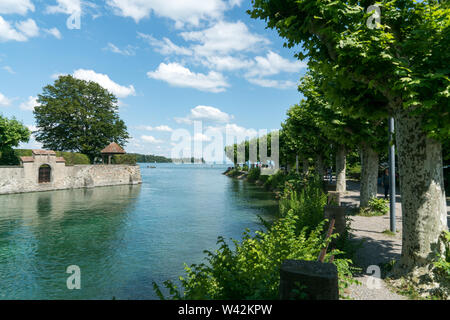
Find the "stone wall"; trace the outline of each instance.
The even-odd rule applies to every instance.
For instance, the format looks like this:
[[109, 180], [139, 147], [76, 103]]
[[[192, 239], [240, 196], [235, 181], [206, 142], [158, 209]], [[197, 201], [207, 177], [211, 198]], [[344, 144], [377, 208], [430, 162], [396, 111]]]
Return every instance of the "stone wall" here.
[[[66, 166], [64, 162], [56, 162], [50, 156], [47, 160], [45, 157], [35, 157], [35, 161], [27, 163], [25, 161], [21, 167], [0, 167], [0, 194], [4, 194], [32, 192], [58, 190], [80, 188], [91, 188], [95, 187], [134, 184], [138, 184], [142, 183], [141, 175], [139, 166], [119, 165], [86, 165]], [[39, 167], [44, 164], [51, 166], [51, 181], [47, 183], [38, 183]]]

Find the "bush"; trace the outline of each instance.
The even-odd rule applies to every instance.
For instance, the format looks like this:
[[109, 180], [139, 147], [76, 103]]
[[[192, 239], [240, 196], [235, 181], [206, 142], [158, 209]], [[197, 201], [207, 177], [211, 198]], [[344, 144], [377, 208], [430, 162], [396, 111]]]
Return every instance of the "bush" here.
[[255, 182], [256, 181], [260, 178], [260, 174], [261, 172], [260, 168], [251, 168], [249, 172], [247, 177], [247, 181], [251, 182]]
[[56, 154], [57, 157], [62, 157], [66, 160], [66, 165], [70, 166], [73, 165], [86, 165], [90, 164], [90, 160], [88, 156], [85, 155], [80, 153], [66, 152], [57, 151]]
[[112, 159], [112, 163], [115, 164], [121, 164], [132, 165], [136, 165], [137, 161], [137, 158], [135, 154], [125, 154], [123, 155], [114, 155]]
[[312, 181], [312, 183], [306, 184], [301, 190], [292, 188], [292, 184], [288, 183], [280, 202], [280, 214], [282, 217], [287, 215], [292, 210], [298, 218], [298, 230], [306, 228], [310, 231], [314, 230], [324, 219], [323, 209], [327, 202], [327, 196], [317, 184]]
[[389, 201], [385, 199], [372, 198], [368, 203], [368, 207], [362, 208], [360, 208], [360, 212], [359, 214], [363, 216], [379, 216], [386, 215], [389, 211]]
[[[194, 264], [189, 267], [185, 265], [186, 277], [180, 277], [181, 288], [177, 287], [172, 281], [165, 281], [164, 285], [169, 291], [169, 299], [219, 299], [223, 300], [232, 299], [242, 300], [247, 299], [279, 299], [279, 273], [282, 262], [287, 259], [305, 260], [310, 261], [316, 260], [321, 249], [337, 236], [324, 240], [324, 226], [326, 222], [323, 218], [323, 207], [326, 202], [326, 198], [320, 188], [313, 184], [304, 190], [300, 197], [296, 196], [296, 190], [286, 188], [286, 203], [282, 206], [283, 216], [271, 225], [266, 224], [267, 232], [257, 231], [253, 237], [248, 229], [244, 232], [242, 241], [232, 240], [233, 248], [220, 236], [218, 240], [219, 249], [213, 252], [207, 251], [206, 263]], [[341, 290], [353, 283], [352, 274], [351, 260], [344, 258], [336, 258], [333, 262], [337, 267], [339, 275], [339, 286]], [[325, 260], [328, 262], [331, 256], [344, 255], [342, 251], [335, 249], [327, 253]], [[166, 299], [157, 283], [152, 283], [155, 291], [161, 299]], [[303, 298], [308, 298], [300, 288], [297, 296]]]
[[281, 171], [280, 170], [275, 173], [275, 174], [268, 176], [267, 180], [265, 181], [264, 186], [267, 190], [273, 190], [271, 191], [283, 189], [286, 178], [285, 174]]
[[446, 231], [445, 230], [441, 238], [446, 248], [445, 255], [444, 257], [439, 256], [438, 261], [434, 263], [435, 267], [437, 268], [437, 272], [442, 276], [450, 283], [450, 232]]
[[[180, 277], [181, 286], [184, 289], [182, 293], [173, 282], [167, 281], [163, 284], [170, 290], [170, 299], [218, 299], [222, 300], [235, 299], [239, 300], [252, 299], [277, 299], [279, 294], [279, 269], [284, 260], [289, 259], [316, 260], [320, 250], [325, 244], [322, 234], [323, 222], [307, 235], [305, 229], [297, 233], [297, 218], [292, 210], [285, 217], [280, 219], [266, 232], [256, 232], [256, 236], [251, 236], [248, 230], [244, 233], [242, 242], [232, 240], [236, 249], [232, 250], [222, 237], [218, 241], [220, 248], [214, 252], [206, 251], [207, 257], [207, 264], [185, 266], [187, 277]], [[343, 274], [347, 271], [348, 261], [336, 258], [336, 264]], [[153, 283], [154, 288], [161, 299], [165, 298], [157, 284]], [[327, 260], [334, 254], [339, 254], [338, 250], [327, 253]]]
[[[5, 165], [20, 165], [20, 157], [27, 156], [32, 156], [32, 149], [14, 149], [11, 153], [7, 153], [1, 154], [0, 164]], [[83, 165], [90, 164], [90, 160], [86, 155], [79, 153], [69, 152], [65, 152], [57, 151], [56, 154], [57, 157], [62, 157], [66, 160], [66, 165]]]

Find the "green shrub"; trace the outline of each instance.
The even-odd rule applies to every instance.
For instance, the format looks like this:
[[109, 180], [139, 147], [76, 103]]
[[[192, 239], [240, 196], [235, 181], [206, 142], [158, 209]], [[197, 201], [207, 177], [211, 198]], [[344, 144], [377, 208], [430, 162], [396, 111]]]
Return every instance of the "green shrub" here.
[[249, 172], [247, 177], [247, 181], [251, 182], [255, 182], [256, 181], [260, 178], [260, 174], [261, 172], [260, 168], [251, 168]]
[[359, 214], [363, 216], [379, 216], [386, 215], [389, 211], [389, 201], [385, 199], [379, 198], [372, 198], [369, 202], [368, 207], [362, 208], [360, 208], [360, 212]]
[[278, 190], [283, 189], [285, 181], [286, 181], [286, 175], [280, 170], [275, 173], [275, 174], [268, 176], [267, 180], [265, 181], [264, 186], [267, 190]]
[[310, 231], [314, 230], [323, 220], [324, 213], [322, 213], [327, 202], [327, 197], [320, 187], [312, 181], [311, 183], [305, 185], [300, 189], [294, 188], [292, 183], [287, 183], [286, 187], [279, 203], [280, 207], [280, 214], [282, 217], [287, 215], [288, 212], [292, 210], [298, 218], [298, 231], [305, 227]]
[[[170, 299], [218, 299], [222, 300], [235, 299], [239, 300], [252, 299], [277, 299], [279, 294], [279, 272], [282, 262], [287, 259], [298, 259], [311, 261], [316, 260], [321, 249], [325, 244], [322, 234], [323, 222], [307, 235], [305, 230], [297, 232], [297, 218], [292, 210], [284, 217], [280, 219], [266, 232], [256, 232], [256, 236], [251, 236], [248, 230], [244, 233], [243, 241], [233, 241], [235, 249], [230, 248], [223, 238], [219, 238], [218, 243], [221, 247], [214, 252], [206, 251], [207, 257], [207, 264], [185, 266], [187, 277], [180, 277], [182, 292], [171, 280], [163, 283], [170, 290]], [[343, 276], [348, 273], [349, 262], [344, 259], [335, 259], [335, 263]], [[157, 284], [153, 283], [155, 289], [161, 299], [165, 298], [162, 294]], [[332, 251], [327, 254], [327, 261], [332, 254], [338, 255], [340, 251]]]
[[90, 164], [90, 161], [89, 157], [83, 154], [79, 153], [69, 152], [65, 152], [57, 151], [56, 154], [57, 157], [62, 157], [66, 160], [66, 165], [70, 166], [73, 165], [86, 165]]
[[361, 176], [361, 165], [358, 163], [356, 163], [351, 166], [348, 167], [346, 172], [348, 177], [351, 178], [359, 180]]
[[112, 158], [112, 163], [115, 164], [119, 164], [136, 165], [137, 161], [137, 158], [135, 154], [126, 154], [122, 155], [114, 155]]
[[438, 261], [434, 263], [434, 264], [437, 269], [439, 274], [443, 276], [450, 282], [450, 232], [446, 231], [445, 230], [441, 238], [446, 248], [445, 255], [444, 257], [439, 256]]
[[[323, 218], [323, 207], [326, 202], [326, 198], [319, 186], [312, 184], [304, 189], [300, 196], [296, 195], [297, 190], [292, 190], [288, 186], [285, 190], [285, 202], [282, 206], [283, 216], [270, 225], [266, 224], [267, 231], [263, 232], [259, 231], [252, 236], [248, 229], [244, 232], [242, 241], [232, 240], [232, 247], [220, 236], [218, 241], [219, 249], [213, 252], [207, 251], [206, 263], [185, 266], [186, 276], [180, 277], [181, 289], [171, 281], [165, 281], [164, 285], [169, 291], [169, 299], [235, 299], [239, 300], [250, 299], [277, 299], [279, 295], [279, 273], [282, 262], [287, 259], [304, 260], [310, 261], [317, 260], [320, 250], [337, 236], [325, 240], [323, 229], [326, 222]], [[353, 282], [351, 260], [347, 258], [336, 258], [333, 262], [338, 269], [340, 293]], [[325, 260], [327, 263], [332, 255], [341, 257], [345, 252], [335, 249], [327, 253]], [[152, 283], [155, 291], [161, 299], [166, 299], [157, 283]], [[304, 298], [308, 298], [300, 286], [298, 296]]]
[[[20, 165], [20, 157], [27, 156], [32, 156], [32, 149], [15, 149], [10, 153], [6, 154], [1, 154], [0, 160], [0, 164], [5, 165]], [[57, 157], [62, 157], [66, 160], [66, 165], [85, 165], [90, 164], [90, 160], [86, 155], [79, 153], [69, 152], [65, 152], [57, 151], [56, 154]]]

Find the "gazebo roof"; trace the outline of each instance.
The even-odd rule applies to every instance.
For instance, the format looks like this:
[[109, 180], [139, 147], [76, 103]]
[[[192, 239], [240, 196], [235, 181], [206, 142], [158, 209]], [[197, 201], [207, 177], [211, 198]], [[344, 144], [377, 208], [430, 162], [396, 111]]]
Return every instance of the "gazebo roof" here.
[[123, 148], [118, 145], [117, 143], [113, 142], [110, 144], [100, 152], [103, 154], [124, 154], [126, 153]]

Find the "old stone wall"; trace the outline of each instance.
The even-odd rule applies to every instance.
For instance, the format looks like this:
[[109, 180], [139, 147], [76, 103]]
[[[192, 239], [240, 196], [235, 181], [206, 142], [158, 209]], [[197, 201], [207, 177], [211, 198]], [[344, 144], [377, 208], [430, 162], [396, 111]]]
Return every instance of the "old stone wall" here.
[[[85, 165], [67, 166], [63, 163], [56, 163], [52, 161], [47, 162], [43, 157], [42, 161], [37, 159], [33, 162], [29, 163], [25, 163], [20, 167], [0, 167], [0, 194], [5, 194], [44, 191], [80, 188], [91, 188], [95, 187], [134, 184], [138, 184], [142, 183], [141, 175], [139, 166], [119, 165]], [[51, 168], [51, 181], [46, 183], [39, 183], [39, 167], [44, 164], [48, 164]]]

